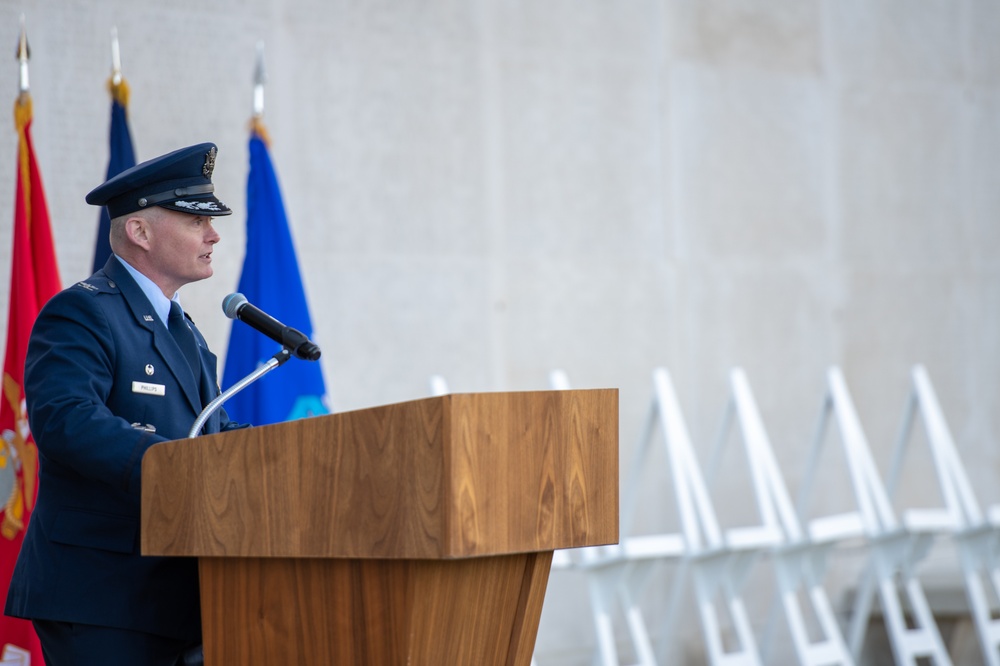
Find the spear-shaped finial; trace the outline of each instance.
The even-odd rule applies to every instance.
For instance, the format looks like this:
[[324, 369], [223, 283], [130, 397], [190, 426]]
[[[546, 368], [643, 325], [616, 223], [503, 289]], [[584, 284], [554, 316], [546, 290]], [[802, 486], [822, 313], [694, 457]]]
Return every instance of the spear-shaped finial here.
[[29, 93], [29, 84], [28, 63], [30, 56], [30, 51], [27, 39], [24, 14], [22, 14], [20, 19], [21, 23], [20, 35], [16, 55], [20, 65], [19, 90], [22, 95]]
[[20, 66], [19, 85], [19, 93], [14, 105], [14, 117], [19, 136], [19, 148], [18, 152], [21, 174], [20, 182], [29, 183], [29, 169], [28, 128], [33, 118], [32, 101], [29, 89], [28, 63], [30, 55], [26, 32], [24, 13], [20, 16], [21, 27], [16, 56]]
[[264, 64], [264, 46], [263, 41], [258, 41], [257, 48], [256, 63], [254, 73], [253, 102], [253, 118], [258, 119], [263, 116], [264, 108], [264, 85], [266, 82], [266, 76]]
[[114, 101], [123, 107], [127, 107], [130, 93], [128, 85], [122, 73], [120, 48], [119, 44], [117, 26], [111, 27], [111, 50], [112, 70], [111, 75], [108, 81], [108, 89]]
[[117, 27], [111, 27], [111, 43], [112, 65], [112, 75], [111, 79], [112, 85], [116, 86], [121, 84], [122, 78], [121, 61]]

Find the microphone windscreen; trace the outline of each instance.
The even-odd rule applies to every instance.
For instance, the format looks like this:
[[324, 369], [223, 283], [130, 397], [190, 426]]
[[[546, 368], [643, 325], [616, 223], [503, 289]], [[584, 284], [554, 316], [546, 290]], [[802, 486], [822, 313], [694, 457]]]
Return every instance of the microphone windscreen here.
[[232, 293], [224, 298], [222, 306], [224, 312], [227, 317], [231, 319], [236, 319], [239, 309], [248, 302], [247, 298], [241, 293]]

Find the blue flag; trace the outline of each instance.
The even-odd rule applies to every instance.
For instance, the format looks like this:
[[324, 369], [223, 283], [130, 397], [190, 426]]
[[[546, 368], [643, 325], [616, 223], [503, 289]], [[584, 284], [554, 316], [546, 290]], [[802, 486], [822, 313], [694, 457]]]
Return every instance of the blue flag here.
[[[287, 221], [280, 189], [261, 127], [256, 123], [249, 142], [250, 162], [247, 196], [247, 241], [245, 257], [238, 289], [251, 303], [279, 320], [311, 337], [312, 327], [295, 251]], [[262, 425], [328, 413], [325, 385], [320, 364], [292, 357], [288, 362], [264, 376], [231, 398], [224, 406], [230, 417], [239, 422]], [[281, 349], [280, 345], [244, 323], [233, 320], [223, 376], [223, 388], [227, 388], [255, 370]]]
[[[110, 83], [112, 97], [111, 118], [109, 137], [109, 160], [107, 172], [108, 179], [137, 164], [127, 119], [127, 108], [128, 88], [123, 78], [118, 84]], [[110, 227], [110, 219], [106, 207], [102, 206], [100, 210], [98, 235], [96, 241], [93, 265], [94, 272], [102, 268], [111, 254], [109, 239]]]

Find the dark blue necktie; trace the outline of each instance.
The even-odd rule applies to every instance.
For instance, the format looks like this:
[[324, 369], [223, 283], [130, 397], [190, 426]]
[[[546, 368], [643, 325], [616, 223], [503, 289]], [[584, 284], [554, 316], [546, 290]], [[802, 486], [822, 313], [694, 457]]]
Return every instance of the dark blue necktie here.
[[196, 381], [200, 381], [201, 371], [201, 365], [197, 342], [193, 333], [187, 322], [179, 305], [176, 301], [171, 301], [170, 312], [168, 319], [168, 329], [186, 358]]

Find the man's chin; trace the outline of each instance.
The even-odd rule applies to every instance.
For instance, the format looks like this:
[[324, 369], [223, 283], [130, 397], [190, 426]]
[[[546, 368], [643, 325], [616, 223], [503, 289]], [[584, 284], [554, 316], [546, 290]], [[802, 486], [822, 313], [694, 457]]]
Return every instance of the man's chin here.
[[195, 282], [200, 281], [206, 279], [210, 277], [214, 274], [214, 268], [210, 266], [205, 266], [200, 269], [194, 277], [193, 275], [191, 282]]

